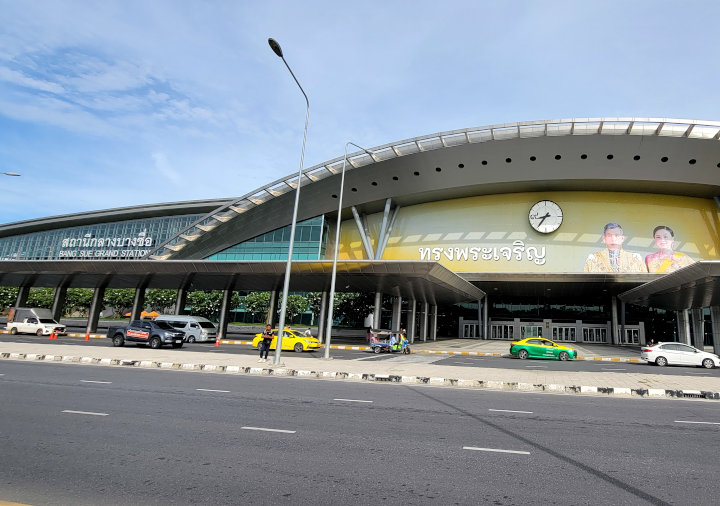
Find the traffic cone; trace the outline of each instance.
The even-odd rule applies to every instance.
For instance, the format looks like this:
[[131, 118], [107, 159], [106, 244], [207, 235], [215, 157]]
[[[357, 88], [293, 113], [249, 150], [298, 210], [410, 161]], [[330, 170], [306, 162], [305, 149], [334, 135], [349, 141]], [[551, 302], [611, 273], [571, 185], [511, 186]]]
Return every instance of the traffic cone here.
[[219, 347], [220, 343], [220, 336], [219, 333], [216, 337], [216, 339], [214, 347]]
[[50, 335], [49, 336], [49, 340], [53, 340], [56, 339], [55, 330], [52, 330]]
[[89, 341], [89, 333], [86, 332], [85, 338], [84, 341]]

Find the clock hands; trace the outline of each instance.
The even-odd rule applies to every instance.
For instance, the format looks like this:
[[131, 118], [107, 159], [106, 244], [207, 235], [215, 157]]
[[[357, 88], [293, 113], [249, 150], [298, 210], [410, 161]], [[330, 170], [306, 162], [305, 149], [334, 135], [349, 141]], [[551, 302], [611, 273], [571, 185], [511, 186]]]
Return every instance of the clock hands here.
[[538, 227], [541, 226], [544, 221], [551, 216], [549, 212], [547, 212], [544, 216], [540, 217], [540, 221], [537, 225]]

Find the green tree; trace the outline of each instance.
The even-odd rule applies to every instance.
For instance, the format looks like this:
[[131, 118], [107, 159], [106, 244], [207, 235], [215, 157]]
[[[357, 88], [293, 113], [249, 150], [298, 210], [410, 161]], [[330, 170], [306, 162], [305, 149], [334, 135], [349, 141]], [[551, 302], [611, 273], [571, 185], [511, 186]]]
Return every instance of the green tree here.
[[320, 292], [308, 292], [305, 297], [307, 301], [307, 307], [315, 317], [316, 321], [318, 319], [321, 311], [321, 307], [322, 295]]
[[67, 313], [75, 312], [75, 311], [87, 314], [88, 313], [92, 302], [93, 290], [86, 288], [69, 288], [67, 291], [65, 308]]
[[121, 316], [130, 311], [134, 300], [135, 290], [131, 289], [107, 289], [104, 295], [103, 302], [104, 306], [109, 306], [114, 309], [116, 314]]
[[177, 296], [177, 290], [169, 289], [147, 289], [145, 295], [145, 305], [152, 310], [162, 313], [168, 308], [174, 307]]
[[254, 319], [260, 317], [264, 320], [268, 312], [270, 301], [270, 292], [250, 292], [244, 297], [243, 303], [246, 311], [252, 314]]
[[187, 299], [192, 308], [192, 313], [195, 315], [202, 316], [211, 319], [217, 319], [222, 303], [222, 291], [212, 291], [208, 292], [200, 291], [189, 292]]
[[347, 325], [354, 326], [361, 326], [365, 317], [373, 311], [374, 305], [374, 293], [336, 293], [334, 304], [334, 321], [341, 320]]
[[54, 296], [54, 290], [51, 288], [41, 287], [43, 288], [32, 288], [29, 293], [28, 298], [27, 305], [30, 307], [35, 307], [51, 309], [52, 305]]
[[17, 299], [18, 291], [18, 287], [0, 287], [0, 310], [4, 310], [8, 308], [14, 307]]
[[308, 302], [306, 298], [301, 295], [291, 294], [287, 297], [286, 312], [286, 318], [288, 322], [291, 322], [294, 318], [308, 310]]

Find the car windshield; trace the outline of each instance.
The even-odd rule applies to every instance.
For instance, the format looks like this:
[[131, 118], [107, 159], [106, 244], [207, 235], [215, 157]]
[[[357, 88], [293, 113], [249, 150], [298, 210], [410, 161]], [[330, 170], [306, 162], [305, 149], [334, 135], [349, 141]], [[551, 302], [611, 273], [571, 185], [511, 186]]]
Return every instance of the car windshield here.
[[210, 322], [206, 322], [200, 321], [199, 324], [202, 328], [211, 329], [215, 329], [215, 326]]
[[48, 324], [53, 324], [57, 323], [52, 319], [42, 318], [38, 321], [41, 323]]
[[162, 321], [157, 321], [153, 323], [159, 328], [165, 330], [175, 330], [168, 322]]

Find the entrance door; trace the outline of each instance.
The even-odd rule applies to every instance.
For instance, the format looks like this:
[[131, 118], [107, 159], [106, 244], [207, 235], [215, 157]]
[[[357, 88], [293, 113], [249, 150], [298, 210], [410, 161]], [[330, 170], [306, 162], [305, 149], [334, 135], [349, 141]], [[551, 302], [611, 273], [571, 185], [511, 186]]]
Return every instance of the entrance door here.
[[463, 333], [462, 337], [465, 338], [477, 338], [478, 336], [478, 325], [476, 324], [463, 324]]
[[542, 327], [534, 325], [527, 325], [521, 327], [521, 339], [532, 337], [542, 337]]
[[512, 340], [514, 337], [514, 328], [513, 324], [491, 324], [491, 339], [507, 339]]

